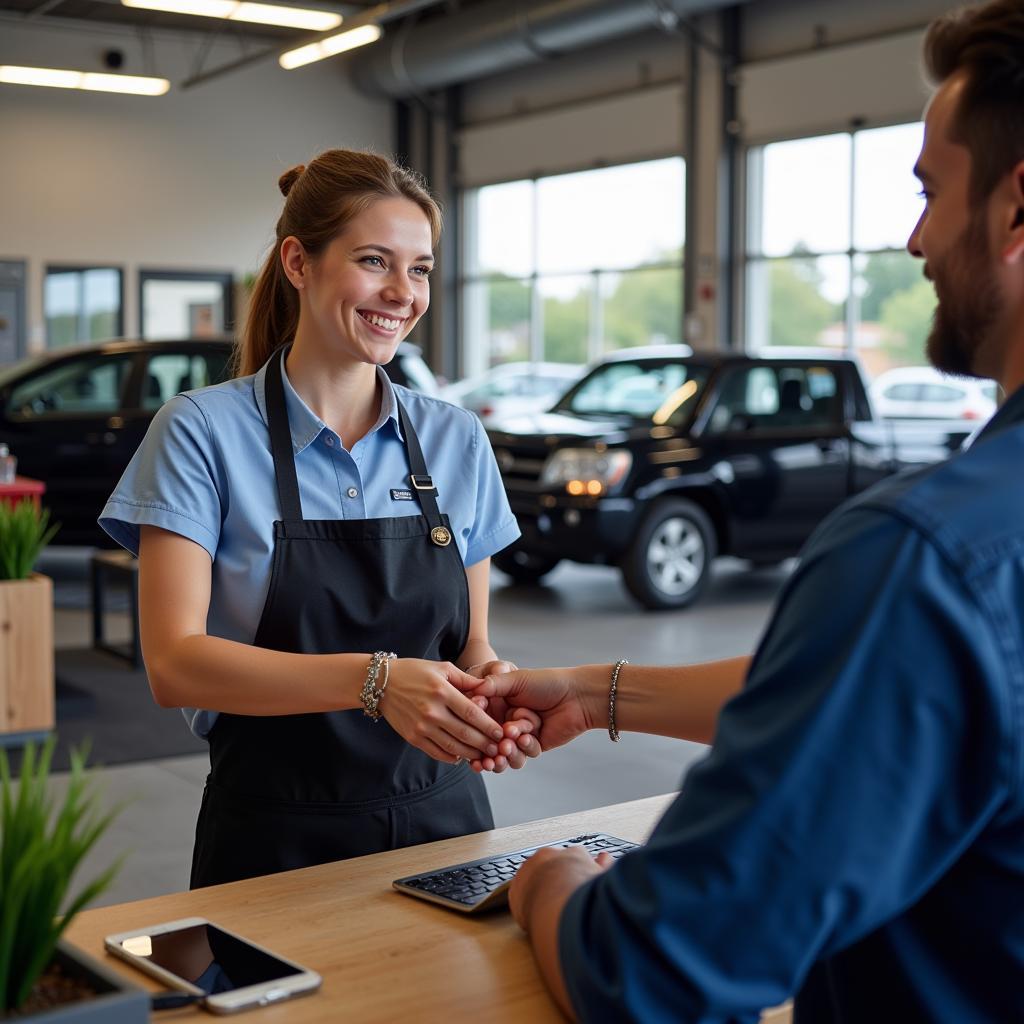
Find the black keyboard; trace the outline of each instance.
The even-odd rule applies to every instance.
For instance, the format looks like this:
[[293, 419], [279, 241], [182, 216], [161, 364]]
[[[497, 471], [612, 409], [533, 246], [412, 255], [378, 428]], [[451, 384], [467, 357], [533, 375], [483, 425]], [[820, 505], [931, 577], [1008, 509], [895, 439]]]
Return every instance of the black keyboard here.
[[393, 887], [400, 892], [436, 903], [464, 913], [476, 913], [505, 906], [507, 902], [507, 891], [513, 875], [529, 856], [545, 846], [560, 848], [582, 847], [595, 856], [607, 851], [615, 860], [639, 845], [599, 833], [582, 835], [526, 849], [442, 868], [429, 872], [394, 880]]

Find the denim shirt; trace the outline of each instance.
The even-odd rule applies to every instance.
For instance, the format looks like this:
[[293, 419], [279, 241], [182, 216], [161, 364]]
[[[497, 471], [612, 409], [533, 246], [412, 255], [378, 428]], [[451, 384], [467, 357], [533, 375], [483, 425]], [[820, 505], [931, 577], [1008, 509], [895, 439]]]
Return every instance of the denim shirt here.
[[570, 999], [582, 1021], [757, 1021], [758, 1011], [796, 995], [797, 1022], [1024, 1022], [1024, 388], [1008, 400], [969, 449], [938, 466], [892, 478], [842, 507], [818, 529], [784, 590], [752, 664], [744, 690], [724, 708], [709, 757], [692, 769], [648, 844], [573, 895], [560, 921], [560, 959]]

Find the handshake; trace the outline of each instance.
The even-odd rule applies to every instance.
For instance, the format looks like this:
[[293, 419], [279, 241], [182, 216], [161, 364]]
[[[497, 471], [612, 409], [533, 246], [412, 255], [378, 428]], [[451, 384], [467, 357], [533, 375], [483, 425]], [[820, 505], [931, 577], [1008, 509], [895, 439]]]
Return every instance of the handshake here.
[[[573, 668], [519, 670], [512, 662], [493, 660], [471, 667], [466, 673], [480, 680], [473, 688], [464, 691], [471, 701], [502, 728], [502, 736], [493, 755], [484, 750], [479, 751], [479, 756], [468, 759], [474, 770], [501, 773], [507, 768], [517, 769], [524, 766], [527, 759], [568, 742], [607, 717], [608, 669], [604, 666], [585, 666]], [[603, 698], [597, 694], [603, 688]]]

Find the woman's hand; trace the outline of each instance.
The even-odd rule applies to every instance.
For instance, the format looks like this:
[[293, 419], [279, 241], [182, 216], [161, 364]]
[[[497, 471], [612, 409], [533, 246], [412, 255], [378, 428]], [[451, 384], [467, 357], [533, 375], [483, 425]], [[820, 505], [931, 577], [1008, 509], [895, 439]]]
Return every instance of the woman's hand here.
[[455, 763], [461, 759], [472, 761], [498, 755], [498, 743], [504, 735], [501, 725], [462, 691], [471, 690], [479, 681], [451, 664], [415, 659], [397, 659], [390, 664], [388, 684], [379, 705], [383, 718], [409, 743], [440, 761]]

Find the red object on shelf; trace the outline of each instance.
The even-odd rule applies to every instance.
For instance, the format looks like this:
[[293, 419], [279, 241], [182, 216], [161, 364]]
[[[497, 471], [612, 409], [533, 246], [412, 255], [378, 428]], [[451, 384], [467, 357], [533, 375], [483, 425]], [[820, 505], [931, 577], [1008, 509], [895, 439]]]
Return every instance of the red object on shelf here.
[[16, 476], [12, 483], [0, 483], [0, 502], [12, 505], [26, 498], [32, 499], [37, 509], [41, 507], [41, 496], [45, 493], [46, 487], [45, 483], [28, 477]]

